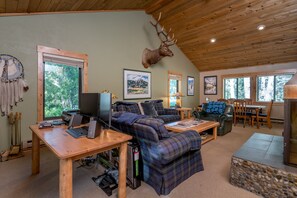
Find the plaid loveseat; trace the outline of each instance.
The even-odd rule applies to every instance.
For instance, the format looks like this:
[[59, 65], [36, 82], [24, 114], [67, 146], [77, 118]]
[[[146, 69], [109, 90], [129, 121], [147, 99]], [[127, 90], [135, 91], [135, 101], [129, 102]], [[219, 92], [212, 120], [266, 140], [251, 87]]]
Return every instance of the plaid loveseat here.
[[176, 133], [168, 132], [164, 126], [164, 121], [159, 119], [144, 117], [137, 119], [133, 124], [120, 122], [121, 117], [128, 117], [127, 113], [122, 113], [118, 112], [118, 115], [112, 117], [112, 125], [122, 131], [135, 137], [139, 144], [143, 167], [143, 173], [142, 177], [143, 181], [152, 186], [159, 195], [167, 195], [177, 186], [192, 175], [197, 172], [204, 170], [202, 160], [200, 149], [201, 149], [201, 139], [199, 134], [195, 131], [190, 130], [182, 133]]
[[[163, 105], [163, 100], [152, 100], [148, 101], [144, 101], [148, 103], [149, 102], [153, 104], [155, 111], [156, 109], [157, 115], [154, 117], [161, 119], [166, 123], [178, 121], [181, 119], [176, 109], [164, 108]], [[118, 101], [113, 105], [114, 111], [125, 111], [138, 114], [141, 114], [141, 111], [139, 107], [139, 104], [135, 102]]]

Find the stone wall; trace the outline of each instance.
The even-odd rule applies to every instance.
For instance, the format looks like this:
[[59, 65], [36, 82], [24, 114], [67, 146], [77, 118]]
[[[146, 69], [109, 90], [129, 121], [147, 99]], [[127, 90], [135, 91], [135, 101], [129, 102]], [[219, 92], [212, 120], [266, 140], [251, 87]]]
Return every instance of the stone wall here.
[[230, 176], [230, 180], [231, 184], [245, 189], [258, 195], [269, 198], [279, 198], [284, 197], [289, 198], [297, 197], [297, 175], [292, 173], [287, 172], [274, 168], [254, 162], [241, 159], [233, 156], [231, 162]]

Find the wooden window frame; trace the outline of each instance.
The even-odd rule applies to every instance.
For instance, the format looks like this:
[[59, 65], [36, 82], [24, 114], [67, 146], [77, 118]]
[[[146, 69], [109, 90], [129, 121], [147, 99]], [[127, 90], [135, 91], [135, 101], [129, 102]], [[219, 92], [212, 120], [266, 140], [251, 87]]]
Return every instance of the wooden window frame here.
[[[296, 69], [285, 69], [283, 70], [268, 71], [249, 73], [243, 73], [233, 74], [223, 75], [221, 76], [222, 94], [222, 98], [224, 95], [224, 79], [227, 78], [233, 78], [250, 77], [251, 79], [251, 83], [250, 88], [251, 88], [250, 92], [250, 96], [254, 104], [261, 105], [266, 105], [270, 102], [258, 102], [257, 99], [257, 76], [263, 76], [276, 75], [291, 74], [295, 74], [297, 71]], [[278, 106], [285, 104], [282, 102], [274, 102], [273, 105], [280, 105]]]
[[38, 58], [38, 77], [37, 98], [37, 102], [38, 100], [37, 107], [37, 120], [38, 122], [43, 121], [44, 113], [43, 109], [44, 107], [44, 99], [43, 101], [44, 95], [44, 53], [49, 54], [74, 58], [83, 60], [84, 62], [82, 70], [82, 92], [87, 92], [88, 90], [88, 55], [69, 51], [61, 50], [62, 49], [53, 48], [39, 45], [37, 46]]
[[180, 76], [180, 80], [181, 79], [178, 84], [178, 89], [179, 89], [178, 91], [182, 93], [182, 74], [177, 72], [172, 71], [168, 71], [168, 89], [167, 87], [168, 95], [168, 108], [170, 108], [170, 78], [171, 80], [170, 75], [173, 75]]

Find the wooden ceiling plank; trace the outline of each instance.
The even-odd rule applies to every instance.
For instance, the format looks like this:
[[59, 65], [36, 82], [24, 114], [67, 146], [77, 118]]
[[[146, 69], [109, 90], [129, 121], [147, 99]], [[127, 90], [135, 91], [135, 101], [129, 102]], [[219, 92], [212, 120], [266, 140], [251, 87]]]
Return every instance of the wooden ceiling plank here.
[[147, 14], [151, 14], [156, 11], [160, 9], [170, 3], [175, 2], [172, 0], [158, 0], [156, 1], [151, 1], [151, 3], [150, 3], [145, 6], [145, 10]]
[[15, 12], [26, 13], [28, 12], [28, 10], [30, 0], [21, 0], [18, 2], [17, 11]]
[[41, 0], [41, 1], [37, 9], [37, 12], [47, 12], [49, 10], [50, 4], [52, 0]]
[[84, 0], [77, 0], [74, 5], [69, 9], [72, 11], [78, 11], [80, 7], [84, 2]]
[[28, 7], [28, 13], [33, 13], [38, 11], [38, 8], [41, 2], [41, 0], [30, 0]]
[[0, 13], [5, 13], [6, 7], [6, 0], [0, 0]]
[[18, 1], [19, 0], [6, 0], [6, 7], [5, 12], [8, 13], [15, 13], [17, 11]]

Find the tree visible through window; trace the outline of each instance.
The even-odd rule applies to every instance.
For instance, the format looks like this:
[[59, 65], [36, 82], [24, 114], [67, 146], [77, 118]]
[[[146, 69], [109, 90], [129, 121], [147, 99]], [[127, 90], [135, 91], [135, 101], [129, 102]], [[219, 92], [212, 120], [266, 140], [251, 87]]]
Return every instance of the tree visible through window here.
[[80, 77], [80, 69], [76, 67], [70, 66], [63, 64], [59, 64], [51, 62], [45, 62], [44, 67], [44, 117], [45, 119], [58, 117], [61, 116], [62, 111], [68, 110], [79, 109], [79, 101], [80, 85], [79, 81]]
[[284, 74], [282, 75], [260, 76], [257, 77], [257, 101], [266, 102], [273, 100], [276, 102], [283, 102], [283, 88], [285, 83], [289, 81], [292, 77], [294, 75], [290, 74]]
[[237, 99], [241, 99], [250, 98], [250, 77], [245, 77], [241, 78], [228, 78], [224, 79], [224, 98], [227, 99], [233, 98]]

